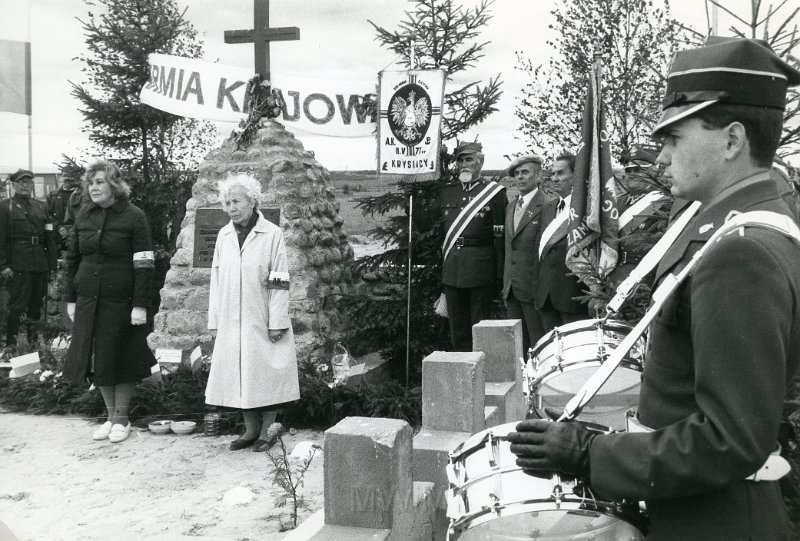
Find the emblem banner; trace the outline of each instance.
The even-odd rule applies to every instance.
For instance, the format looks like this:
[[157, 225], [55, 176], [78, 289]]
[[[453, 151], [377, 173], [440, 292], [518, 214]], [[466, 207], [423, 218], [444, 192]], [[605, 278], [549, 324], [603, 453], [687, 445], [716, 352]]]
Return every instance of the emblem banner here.
[[445, 81], [445, 70], [411, 70], [407, 71], [384, 71], [379, 73], [378, 175], [400, 177], [405, 180], [421, 181], [435, 179], [440, 176], [439, 150], [440, 146], [440, 133]]

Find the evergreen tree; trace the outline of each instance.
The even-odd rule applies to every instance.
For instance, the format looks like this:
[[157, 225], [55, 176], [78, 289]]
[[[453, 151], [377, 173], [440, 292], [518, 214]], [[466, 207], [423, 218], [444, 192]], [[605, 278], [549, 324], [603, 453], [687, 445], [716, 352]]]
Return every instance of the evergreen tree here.
[[[443, 238], [441, 223], [429, 219], [429, 209], [438, 188], [452, 178], [449, 168], [451, 158], [444, 145], [440, 156], [442, 175], [438, 180], [414, 183], [398, 182], [398, 191], [361, 199], [358, 204], [364, 213], [385, 215], [397, 209], [406, 209], [406, 214], [388, 218], [385, 225], [372, 231], [370, 235], [384, 242], [387, 249], [384, 253], [359, 260], [357, 269], [367, 279], [381, 283], [368, 294], [343, 299], [351, 324], [349, 338], [361, 351], [380, 351], [385, 357], [397, 361], [405, 359], [406, 345], [406, 290], [408, 266], [408, 199], [413, 196], [414, 229], [410, 240], [413, 257], [411, 284], [411, 341], [412, 377], [417, 380], [419, 363], [424, 356], [435, 350], [449, 349], [449, 334], [446, 320], [433, 313], [433, 304], [441, 292], [441, 246]], [[473, 9], [465, 9], [450, 0], [417, 0], [397, 30], [388, 30], [370, 22], [377, 32], [377, 41], [384, 47], [398, 54], [402, 65], [412, 68], [409, 56], [410, 46], [416, 42], [416, 69], [444, 69], [449, 77], [473, 67], [482, 56], [487, 43], [476, 40], [491, 18], [490, 10], [493, 0], [483, 0]], [[484, 85], [476, 81], [450, 91], [445, 96], [447, 114], [443, 117], [442, 140], [454, 144], [460, 134], [483, 121], [494, 111], [501, 94], [499, 74]]]
[[[87, 124], [83, 129], [97, 146], [97, 154], [119, 161], [132, 188], [132, 198], [148, 215], [155, 243], [168, 252], [173, 251], [191, 188], [196, 179], [196, 165], [213, 143], [213, 125], [180, 117], [150, 107], [140, 102], [138, 94], [149, 78], [148, 57], [150, 53], [171, 54], [194, 58], [201, 57], [202, 47], [195, 30], [179, 10], [174, 0], [85, 0], [88, 6], [100, 9], [97, 13], [90, 11], [87, 20], [81, 21], [86, 38], [87, 53], [77, 58], [84, 63], [85, 86], [72, 83], [74, 96], [81, 102], [81, 109]], [[162, 252], [162, 259], [170, 254]]]

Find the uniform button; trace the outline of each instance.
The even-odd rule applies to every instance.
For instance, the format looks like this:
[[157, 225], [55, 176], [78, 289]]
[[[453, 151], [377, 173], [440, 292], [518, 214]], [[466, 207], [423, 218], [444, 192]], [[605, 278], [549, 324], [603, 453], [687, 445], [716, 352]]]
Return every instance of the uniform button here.
[[93, 272], [94, 276], [99, 276], [99, 272], [94, 272], [94, 274]]
[[100, 229], [96, 232], [98, 232], [98, 234], [102, 232], [102, 229]]

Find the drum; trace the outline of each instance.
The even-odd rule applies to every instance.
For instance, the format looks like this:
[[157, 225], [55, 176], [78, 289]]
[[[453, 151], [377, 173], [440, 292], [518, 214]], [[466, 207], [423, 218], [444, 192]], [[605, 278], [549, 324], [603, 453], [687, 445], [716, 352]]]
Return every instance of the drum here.
[[[593, 319], [577, 321], [556, 328], [544, 336], [529, 353], [529, 359], [523, 369], [523, 378], [528, 391], [529, 411], [540, 417], [545, 417], [544, 408], [548, 407], [562, 411], [567, 403], [628, 334], [633, 327], [622, 321]], [[616, 430], [625, 430], [625, 412], [638, 404], [639, 391], [644, 360], [645, 340], [642, 336], [630, 349], [619, 366], [586, 406], [577, 419], [610, 427]]]
[[645, 539], [638, 526], [643, 526], [644, 517], [637, 503], [601, 501], [594, 495], [588, 482], [554, 475], [548, 478], [535, 477], [522, 471], [516, 464], [506, 437], [514, 428], [517, 423], [508, 423], [485, 430], [474, 435], [451, 453], [447, 471], [450, 488], [447, 494], [447, 514], [450, 521], [448, 541], [458, 541], [554, 540], [633, 541]]

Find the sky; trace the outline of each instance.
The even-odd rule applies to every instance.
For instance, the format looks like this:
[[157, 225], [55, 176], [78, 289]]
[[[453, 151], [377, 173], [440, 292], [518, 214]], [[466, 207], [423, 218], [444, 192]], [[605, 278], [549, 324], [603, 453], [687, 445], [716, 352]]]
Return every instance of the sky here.
[[[36, 173], [56, 172], [62, 155], [81, 156], [92, 146], [82, 128], [84, 124], [77, 100], [72, 97], [70, 82], [83, 83], [82, 63], [76, 58], [86, 50], [79, 18], [85, 19], [89, 7], [81, 0], [0, 0], [0, 39], [28, 40], [32, 42], [32, 163]], [[270, 26], [299, 26], [301, 40], [273, 43], [271, 57], [272, 71], [308, 78], [334, 80], [377, 81], [377, 73], [384, 69], [402, 69], [393, 63], [397, 57], [381, 48], [375, 40], [375, 33], [368, 20], [392, 30], [414, 4], [406, 0], [270, 0]], [[551, 10], [561, 3], [551, 0], [496, 0], [492, 7], [493, 17], [479, 39], [490, 42], [476, 67], [457, 77], [452, 84], [482, 81], [500, 75], [503, 82], [499, 111], [462, 138], [471, 140], [477, 137], [483, 143], [487, 169], [499, 169], [509, 165], [506, 156], [525, 151], [525, 143], [515, 137], [520, 123], [513, 113], [527, 76], [517, 68], [517, 52], [543, 64], [553, 55], [546, 43], [553, 35]], [[223, 43], [224, 30], [252, 28], [252, 0], [176, 0], [204, 42], [204, 60], [253, 69], [253, 45], [230, 45]], [[329, 170], [375, 169], [376, 141], [372, 138], [329, 138], [298, 131], [296, 135], [307, 150], [314, 150], [318, 161]], [[28, 165], [28, 116], [0, 112], [0, 175]], [[672, 15], [685, 25], [704, 31], [707, 23], [704, 2], [697, 0], [672, 0]], [[749, 13], [750, 0], [723, 0], [724, 5], [737, 13]], [[233, 124], [217, 123], [219, 141], [230, 133]], [[730, 24], [730, 18], [720, 11], [720, 35]], [[465, 7], [473, 7], [479, 0], [460, 0]], [[23, 23], [30, 12], [30, 27]]]

